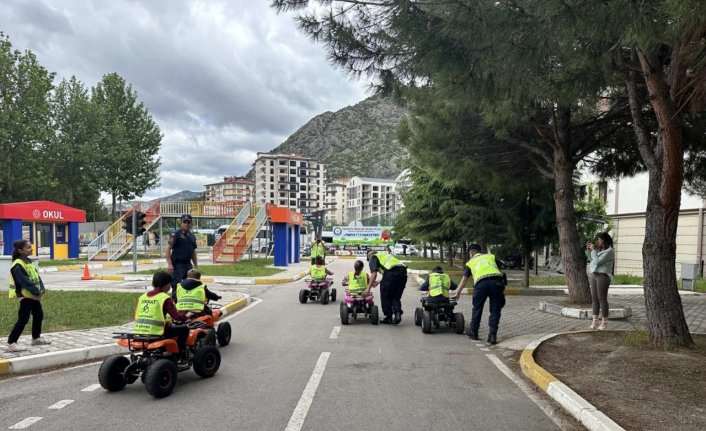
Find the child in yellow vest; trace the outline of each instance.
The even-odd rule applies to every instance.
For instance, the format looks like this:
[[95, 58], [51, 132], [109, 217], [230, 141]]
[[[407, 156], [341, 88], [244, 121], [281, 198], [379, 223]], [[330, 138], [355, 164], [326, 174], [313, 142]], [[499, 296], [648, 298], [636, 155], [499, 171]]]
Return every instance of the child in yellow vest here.
[[312, 281], [324, 281], [327, 275], [333, 275], [334, 273], [327, 269], [325, 266], [324, 258], [320, 256], [316, 258], [315, 264], [311, 266], [310, 270], [310, 274]]

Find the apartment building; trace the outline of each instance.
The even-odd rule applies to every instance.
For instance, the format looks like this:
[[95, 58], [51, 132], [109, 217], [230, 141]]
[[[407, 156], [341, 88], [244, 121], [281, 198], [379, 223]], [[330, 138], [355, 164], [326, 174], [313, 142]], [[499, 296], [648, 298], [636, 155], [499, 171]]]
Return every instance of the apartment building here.
[[306, 214], [314, 210], [323, 208], [325, 199], [325, 165], [311, 158], [294, 154], [281, 154], [259, 153], [255, 163], [255, 201], [260, 204], [270, 203]]
[[376, 216], [383, 216], [393, 212], [395, 208], [395, 188], [396, 184], [395, 180], [362, 177], [354, 176], [349, 181], [347, 185], [347, 220], [349, 223], [353, 221], [362, 220]]
[[347, 184], [350, 179], [340, 179], [326, 184], [326, 195], [324, 205], [326, 209], [325, 217], [324, 218], [326, 226], [339, 225], [347, 225]]
[[405, 169], [395, 178], [395, 205], [394, 209], [395, 213], [399, 214], [404, 207], [404, 203], [402, 197], [405, 191], [409, 189], [412, 185], [412, 181], [410, 178], [410, 169]]
[[226, 176], [221, 183], [205, 184], [205, 196], [207, 202], [225, 202], [229, 201], [252, 202], [254, 197], [255, 182], [245, 177], [231, 176]]

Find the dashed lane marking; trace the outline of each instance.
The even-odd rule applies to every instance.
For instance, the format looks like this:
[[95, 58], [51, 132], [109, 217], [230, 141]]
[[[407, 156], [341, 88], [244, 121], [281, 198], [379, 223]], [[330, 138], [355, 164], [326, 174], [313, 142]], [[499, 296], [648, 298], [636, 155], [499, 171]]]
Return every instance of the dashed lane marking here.
[[47, 408], [49, 409], [56, 410], [61, 409], [74, 402], [74, 400], [62, 400], [58, 402]]
[[83, 389], [80, 390], [83, 392], [91, 392], [101, 387], [101, 385], [99, 384], [93, 384]]
[[286, 431], [300, 431], [313, 400], [322, 377], [331, 352], [322, 352], [317, 362], [313, 372], [291, 417], [285, 430]]
[[9, 429], [24, 429], [39, 421], [43, 419], [43, 417], [29, 417], [9, 427]]
[[329, 337], [331, 339], [337, 339], [341, 329], [341, 326], [334, 326], [331, 333]]

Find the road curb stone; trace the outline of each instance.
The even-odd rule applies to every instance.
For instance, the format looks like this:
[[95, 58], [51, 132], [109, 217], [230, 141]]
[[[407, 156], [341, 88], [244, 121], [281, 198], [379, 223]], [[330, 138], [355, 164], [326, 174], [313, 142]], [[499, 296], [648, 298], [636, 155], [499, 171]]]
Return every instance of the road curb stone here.
[[[530, 343], [523, 351], [520, 358], [520, 365], [523, 372], [530, 380], [565, 409], [569, 413], [591, 431], [619, 431], [624, 429], [550, 373], [537, 364], [534, 360], [534, 352], [543, 342], [556, 336], [569, 333], [556, 333], [544, 336]], [[578, 331], [570, 333], [584, 332], [588, 331]]]

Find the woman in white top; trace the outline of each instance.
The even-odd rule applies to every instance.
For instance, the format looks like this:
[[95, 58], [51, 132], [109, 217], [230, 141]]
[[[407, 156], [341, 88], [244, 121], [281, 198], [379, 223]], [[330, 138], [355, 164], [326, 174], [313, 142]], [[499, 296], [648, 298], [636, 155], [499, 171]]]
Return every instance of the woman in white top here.
[[[609, 307], [607, 299], [608, 291], [609, 286], [613, 277], [614, 251], [612, 238], [608, 233], [602, 232], [597, 235], [596, 245], [590, 242], [587, 243], [587, 248], [589, 252], [590, 272], [592, 273], [591, 288], [593, 319], [590, 329], [606, 330], [607, 326], [607, 322], [609, 311]], [[599, 316], [601, 319], [599, 325]]]

